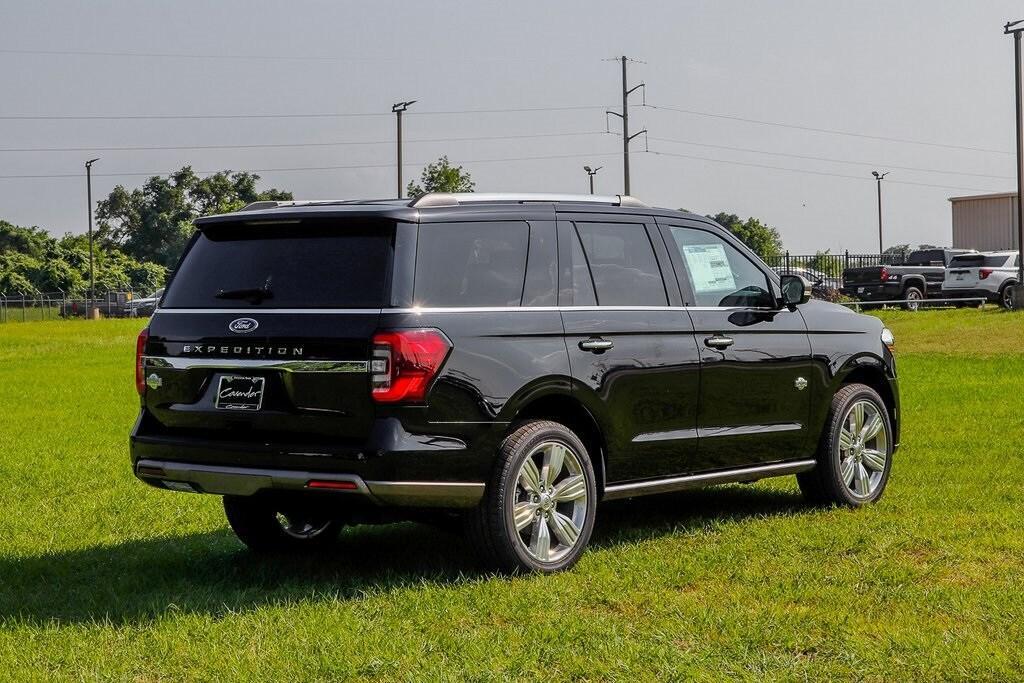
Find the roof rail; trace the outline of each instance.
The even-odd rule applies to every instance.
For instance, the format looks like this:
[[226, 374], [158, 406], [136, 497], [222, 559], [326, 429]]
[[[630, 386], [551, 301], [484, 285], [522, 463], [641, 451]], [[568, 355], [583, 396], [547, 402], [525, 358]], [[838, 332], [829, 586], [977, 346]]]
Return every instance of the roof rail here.
[[526, 193], [427, 193], [411, 201], [408, 206], [416, 208], [446, 207], [477, 203], [509, 202], [514, 203], [541, 202], [565, 202], [586, 203], [647, 208], [646, 204], [629, 195], [612, 195], [606, 196], [582, 194]]

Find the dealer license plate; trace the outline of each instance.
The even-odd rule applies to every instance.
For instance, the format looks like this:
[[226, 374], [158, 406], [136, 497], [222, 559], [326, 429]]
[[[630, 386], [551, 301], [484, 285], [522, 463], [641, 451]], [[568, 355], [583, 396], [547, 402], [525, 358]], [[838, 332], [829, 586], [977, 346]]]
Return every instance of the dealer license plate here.
[[261, 408], [264, 392], [265, 378], [261, 377], [230, 375], [220, 376], [215, 403], [216, 409], [246, 411], [256, 411]]

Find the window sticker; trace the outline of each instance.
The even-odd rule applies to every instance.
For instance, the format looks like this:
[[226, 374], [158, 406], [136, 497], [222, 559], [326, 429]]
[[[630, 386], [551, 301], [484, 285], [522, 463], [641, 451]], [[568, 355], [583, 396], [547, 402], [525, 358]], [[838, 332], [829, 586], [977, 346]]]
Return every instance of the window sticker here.
[[733, 291], [737, 289], [732, 271], [723, 244], [708, 244], [706, 245], [682, 245], [682, 249], [696, 294], [708, 292]]

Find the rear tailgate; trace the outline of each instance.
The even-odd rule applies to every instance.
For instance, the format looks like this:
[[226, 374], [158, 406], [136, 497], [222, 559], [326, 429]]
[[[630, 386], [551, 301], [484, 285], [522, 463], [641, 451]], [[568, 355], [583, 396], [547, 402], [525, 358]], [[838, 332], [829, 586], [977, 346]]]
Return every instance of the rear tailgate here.
[[[369, 433], [374, 414], [368, 368], [372, 338], [380, 315], [375, 309], [362, 312], [270, 313], [245, 310], [190, 312], [169, 309], [158, 311], [152, 320], [144, 368], [147, 386], [144, 398], [146, 408], [167, 434], [176, 432], [212, 439], [222, 438], [231, 441], [285, 441], [293, 443], [347, 440], [360, 441]], [[254, 321], [254, 332], [240, 334], [231, 333], [238, 320]]]
[[369, 224], [354, 219], [291, 221], [286, 225], [219, 224], [207, 227], [195, 237], [150, 324], [143, 367], [145, 383], [143, 402], [150, 423], [162, 436], [182, 436], [234, 442], [356, 444], [367, 438], [374, 418], [369, 369], [372, 339], [388, 291], [394, 238], [394, 223]]
[[843, 283], [845, 287], [864, 284], [878, 284], [882, 283], [881, 272], [882, 266], [869, 266], [867, 267], [849, 268], [843, 271]]

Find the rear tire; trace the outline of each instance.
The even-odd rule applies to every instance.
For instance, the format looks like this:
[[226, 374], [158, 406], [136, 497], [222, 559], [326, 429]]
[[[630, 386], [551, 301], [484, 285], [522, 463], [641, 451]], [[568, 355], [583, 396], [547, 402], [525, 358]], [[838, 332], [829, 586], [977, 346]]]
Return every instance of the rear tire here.
[[915, 311], [919, 310], [920, 302], [924, 300], [924, 295], [922, 291], [916, 287], [911, 286], [904, 289], [904, 298], [907, 302], [903, 306], [904, 309], [910, 311]]
[[466, 516], [466, 531], [471, 542], [487, 563], [503, 571], [513, 573], [551, 573], [566, 570], [576, 563], [588, 544], [594, 524], [597, 498], [596, 479], [590, 457], [580, 439], [567, 427], [551, 421], [533, 420], [520, 425], [503, 442], [499, 448], [496, 469], [480, 505]]
[[335, 542], [344, 523], [339, 520], [314, 511], [299, 508], [285, 509], [280, 505], [259, 496], [224, 496], [223, 503], [228, 522], [238, 538], [251, 550], [258, 553], [289, 553], [322, 550]]
[[1000, 290], [998, 296], [998, 303], [1006, 310], [1013, 310], [1014, 303], [1013, 300], [1013, 288], [1015, 286], [1011, 283], [1009, 284], [1005, 284]]
[[885, 404], [874, 390], [863, 384], [851, 384], [842, 387], [834, 396], [816, 457], [817, 463], [814, 469], [797, 475], [799, 485], [807, 500], [816, 504], [833, 504], [851, 507], [858, 507], [877, 501], [883, 494], [890, 474], [892, 462], [892, 426]]

